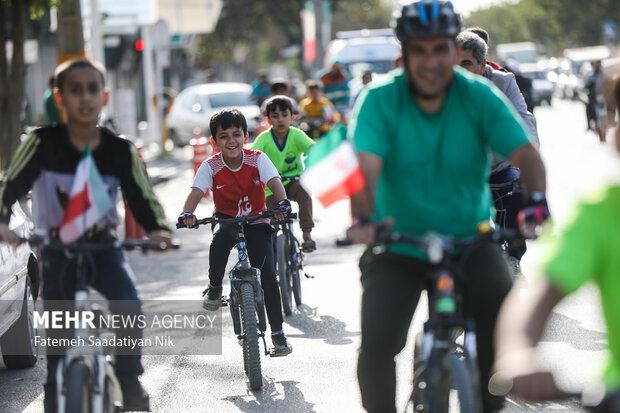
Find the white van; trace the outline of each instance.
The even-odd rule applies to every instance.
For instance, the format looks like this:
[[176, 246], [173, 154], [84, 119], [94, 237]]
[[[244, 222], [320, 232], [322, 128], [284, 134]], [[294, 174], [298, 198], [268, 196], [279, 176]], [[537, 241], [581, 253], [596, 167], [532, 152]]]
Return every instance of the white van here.
[[370, 70], [378, 74], [385, 74], [391, 70], [393, 59], [401, 53], [400, 45], [398, 41], [395, 37], [392, 29], [379, 29], [369, 30], [345, 31], [336, 33], [336, 38], [329, 43], [326, 50], [324, 64], [326, 68], [331, 66], [334, 62], [338, 61], [343, 64], [349, 73], [353, 78], [361, 75], [363, 71]]

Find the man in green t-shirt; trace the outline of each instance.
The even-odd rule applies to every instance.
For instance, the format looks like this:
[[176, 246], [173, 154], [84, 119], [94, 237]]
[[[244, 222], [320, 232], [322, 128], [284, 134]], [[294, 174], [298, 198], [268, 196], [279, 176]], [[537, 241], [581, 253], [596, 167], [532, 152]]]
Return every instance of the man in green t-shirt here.
[[[526, 216], [528, 222], [548, 215], [545, 199], [545, 170], [537, 150], [531, 145], [522, 121], [503, 94], [489, 82], [458, 67], [455, 39], [461, 29], [461, 19], [449, 1], [423, 0], [404, 7], [396, 26], [396, 35], [401, 43], [405, 68], [393, 72], [383, 81], [371, 85], [361, 93], [354, 109], [350, 130], [366, 181], [366, 189], [352, 198], [353, 225], [347, 232], [353, 242], [374, 244], [377, 225], [393, 221], [393, 229], [410, 237], [421, 236], [430, 231], [460, 239], [475, 236], [479, 224], [491, 219], [492, 202], [487, 183], [490, 150], [510, 160], [512, 164], [521, 168], [524, 186], [530, 198]], [[407, 245], [392, 244], [387, 251], [379, 252], [371, 246], [360, 258], [363, 291], [361, 317], [361, 346], [358, 364], [358, 378], [364, 407], [370, 412], [395, 412], [395, 357], [405, 346], [408, 328], [425, 282], [424, 277], [429, 265], [423, 252]], [[493, 396], [486, 391], [493, 361], [493, 333], [496, 317], [502, 301], [512, 286], [511, 274], [499, 246], [489, 241], [481, 244], [466, 258], [462, 267], [467, 285], [464, 300], [465, 311], [475, 320], [480, 374], [484, 413], [502, 408], [504, 398]]]
[[[265, 102], [266, 115], [271, 128], [261, 133], [254, 141], [252, 149], [263, 151], [274, 164], [283, 180], [288, 199], [297, 202], [299, 206], [299, 221], [303, 238], [302, 247], [305, 252], [313, 252], [317, 246], [311, 237], [311, 232], [314, 225], [313, 220], [312, 200], [310, 196], [301, 185], [299, 179], [287, 180], [286, 177], [298, 177], [303, 171], [303, 165], [301, 157], [315, 142], [301, 130], [290, 125], [293, 119], [293, 103], [291, 99], [285, 96], [274, 96]], [[273, 209], [276, 204], [271, 192], [267, 187], [266, 192], [266, 205], [268, 209]]]
[[[545, 275], [531, 287], [526, 301], [519, 298], [516, 292], [510, 294], [503, 307], [498, 322], [497, 333], [497, 361], [496, 366], [498, 383], [512, 382], [511, 393], [526, 400], [547, 400], [557, 398], [562, 392], [556, 387], [551, 372], [536, 370], [533, 356], [535, 347], [542, 334], [546, 322], [554, 306], [567, 295], [572, 293], [589, 280], [599, 287], [603, 312], [606, 322], [610, 357], [602, 376], [608, 395], [594, 411], [620, 412], [620, 299], [620, 223], [620, 186], [614, 186], [596, 194], [580, 204], [562, 235], [552, 240], [551, 248], [542, 268]], [[620, 78], [615, 83], [615, 98], [620, 104]], [[620, 126], [616, 130], [616, 148], [620, 153]]]

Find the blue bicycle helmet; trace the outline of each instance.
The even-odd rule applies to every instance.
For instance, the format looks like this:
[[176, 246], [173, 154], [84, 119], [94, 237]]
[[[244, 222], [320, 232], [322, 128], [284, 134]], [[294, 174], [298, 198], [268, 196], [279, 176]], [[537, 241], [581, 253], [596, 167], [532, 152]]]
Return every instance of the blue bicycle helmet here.
[[403, 43], [410, 38], [420, 37], [447, 36], [455, 37], [462, 31], [462, 20], [460, 15], [455, 12], [451, 1], [439, 0], [420, 0], [408, 5], [403, 6], [401, 15], [396, 22], [395, 33], [400, 42]]

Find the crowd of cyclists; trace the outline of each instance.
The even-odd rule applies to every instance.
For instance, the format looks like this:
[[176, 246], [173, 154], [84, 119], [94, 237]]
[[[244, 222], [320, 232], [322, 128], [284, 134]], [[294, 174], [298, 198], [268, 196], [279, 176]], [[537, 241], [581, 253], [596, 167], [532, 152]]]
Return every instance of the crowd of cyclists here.
[[[395, 68], [383, 81], [371, 83], [367, 72], [363, 89], [351, 98], [343, 65], [336, 61], [320, 79], [306, 82], [307, 94], [297, 103], [284, 81], [269, 82], [264, 72], [255, 83], [253, 95], [261, 103], [266, 122], [250, 149], [243, 146], [248, 143], [247, 122], [237, 109], [223, 109], [210, 118], [212, 142], [220, 151], [201, 164], [178, 219], [189, 228], [197, 222], [193, 213], [207, 189], [213, 192], [214, 214], [226, 217], [251, 216], [267, 209], [278, 211], [280, 220], [291, 210], [291, 199], [298, 203], [304, 251], [314, 251], [312, 197], [296, 180], [282, 183], [281, 178], [303, 173], [303, 157], [335, 122], [345, 121], [365, 178], [365, 187], [351, 197], [351, 224], [346, 233], [351, 242], [368, 245], [359, 262], [362, 283], [361, 336], [357, 373], [363, 407], [369, 412], [395, 412], [396, 383], [395, 356], [404, 348], [411, 319], [425, 284], [422, 276], [429, 266], [426, 253], [410, 245], [395, 243], [382, 250], [375, 249], [377, 231], [386, 227], [411, 237], [421, 237], [430, 231], [460, 239], [475, 238], [481, 222], [499, 221], [493, 206], [509, 189], [492, 194], [488, 184], [518, 182], [518, 191], [511, 187], [510, 202], [503, 205], [502, 225], [520, 232], [524, 238], [536, 238], [550, 216], [546, 198], [546, 171], [539, 152], [537, 125], [513, 74], [487, 59], [489, 36], [482, 28], [463, 28], [461, 18], [448, 0], [419, 0], [404, 6], [394, 29], [403, 51], [395, 62]], [[532, 353], [554, 304], [590, 279], [599, 286], [609, 337], [610, 361], [604, 375], [607, 396], [598, 410], [620, 412], [620, 325], [617, 299], [620, 237], [620, 196], [615, 186], [583, 203], [563, 235], [548, 241], [554, 246], [543, 267], [546, 276], [529, 286], [529, 300], [523, 301], [513, 287], [514, 278], [522, 277], [520, 265], [526, 243], [507, 244], [505, 252], [492, 241], [480, 244], [464, 260], [462, 270], [468, 287], [463, 306], [476, 325], [482, 412], [500, 411], [508, 392], [530, 400], [551, 399], [561, 394], [549, 373], [538, 371]], [[99, 115], [108, 98], [103, 66], [86, 58], [65, 62], [56, 69], [54, 98], [66, 114], [66, 122], [36, 129], [20, 147], [0, 184], [0, 238], [15, 246], [21, 241], [8, 225], [13, 203], [31, 190], [37, 230], [57, 236], [67, 205], [58, 192], [70, 193], [73, 173], [87, 147], [114, 197], [120, 185], [130, 208], [153, 242], [170, 248], [171, 233], [162, 208], [152, 190], [136, 150], [130, 143], [97, 126]], [[250, 260], [262, 264], [261, 280], [275, 354], [288, 355], [294, 350], [285, 335], [272, 244], [273, 229], [267, 219], [246, 225], [247, 247]], [[221, 224], [210, 245], [208, 286], [204, 293], [204, 309], [211, 311], [220, 307], [225, 266], [236, 237], [233, 229]], [[121, 253], [101, 253], [96, 262], [106, 263], [105, 277], [96, 287], [108, 299], [139, 300], [129, 267]], [[127, 410], [149, 410], [149, 397], [137, 378], [144, 371], [139, 354], [115, 364]], [[42, 249], [43, 299], [52, 300], [67, 297], [57, 277], [58, 269], [70, 261], [69, 257]], [[107, 214], [80, 239], [95, 242], [115, 237], [116, 211]], [[60, 357], [48, 356], [44, 411], [56, 412], [54, 368]], [[612, 95], [620, 103], [620, 81], [615, 82]], [[510, 383], [499, 391], [492, 383]], [[616, 146], [620, 152], [620, 133], [616, 130]]]

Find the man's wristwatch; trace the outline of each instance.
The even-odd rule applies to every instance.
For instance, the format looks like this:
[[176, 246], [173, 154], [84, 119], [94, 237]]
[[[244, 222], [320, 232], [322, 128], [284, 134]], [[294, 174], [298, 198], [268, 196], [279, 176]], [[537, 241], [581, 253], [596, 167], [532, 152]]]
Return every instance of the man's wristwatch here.
[[542, 204], [545, 205], [547, 204], [546, 197], [544, 193], [539, 191], [535, 191], [530, 194], [529, 199], [529, 204], [532, 205], [538, 205]]

